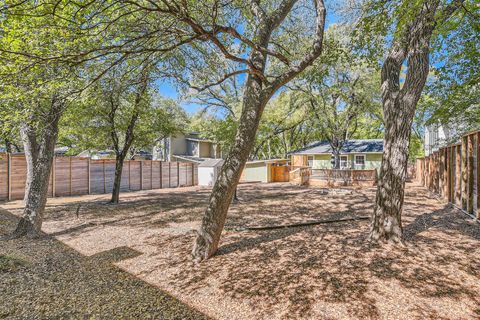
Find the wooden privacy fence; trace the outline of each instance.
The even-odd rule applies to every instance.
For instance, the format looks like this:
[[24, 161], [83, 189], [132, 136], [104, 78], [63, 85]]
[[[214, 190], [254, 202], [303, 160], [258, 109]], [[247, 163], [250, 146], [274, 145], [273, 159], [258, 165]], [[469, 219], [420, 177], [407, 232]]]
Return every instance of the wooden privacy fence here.
[[460, 143], [442, 148], [427, 157], [417, 159], [416, 166], [416, 179], [424, 186], [441, 197], [460, 208], [469, 214], [480, 218], [480, 130], [463, 136]]
[[[115, 160], [93, 160], [89, 158], [71, 157], [55, 157], [50, 177], [48, 197], [112, 193], [115, 170]], [[127, 160], [124, 164], [122, 175], [121, 188], [122, 192], [198, 185], [197, 165], [189, 163], [156, 161], [150, 160]], [[26, 177], [26, 161], [24, 155], [15, 155], [2, 153], [0, 157], [0, 200], [10, 200], [23, 199]]]

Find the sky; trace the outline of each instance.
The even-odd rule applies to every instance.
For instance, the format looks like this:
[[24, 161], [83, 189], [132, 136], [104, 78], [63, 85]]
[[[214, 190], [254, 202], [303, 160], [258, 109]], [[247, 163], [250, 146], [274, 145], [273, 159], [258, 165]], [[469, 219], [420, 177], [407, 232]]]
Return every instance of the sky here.
[[202, 107], [196, 104], [182, 101], [179, 101], [179, 93], [176, 87], [169, 82], [168, 82], [160, 80], [156, 82], [158, 88], [161, 95], [165, 97], [177, 100], [183, 108], [188, 114], [193, 114], [201, 110], [203, 108]]

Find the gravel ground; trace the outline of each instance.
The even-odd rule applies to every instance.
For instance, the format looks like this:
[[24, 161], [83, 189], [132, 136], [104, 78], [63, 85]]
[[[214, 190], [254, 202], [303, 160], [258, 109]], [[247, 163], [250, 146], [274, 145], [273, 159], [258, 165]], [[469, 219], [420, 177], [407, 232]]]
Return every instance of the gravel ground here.
[[[406, 248], [374, 247], [367, 245], [368, 221], [357, 221], [263, 231], [234, 231], [246, 226], [263, 226], [369, 215], [372, 209], [374, 189], [353, 189], [351, 193], [324, 193], [321, 188], [310, 188], [278, 184], [242, 184], [239, 189], [240, 202], [232, 204], [218, 254], [197, 267], [191, 263], [189, 253], [208, 198], [209, 190], [198, 187], [124, 194], [120, 205], [106, 205], [107, 195], [49, 199], [44, 229], [50, 237], [31, 243], [24, 240], [6, 242], [0, 249], [0, 266], [1, 284], [0, 317], [34, 318], [38, 315], [48, 318], [106, 318], [169, 318], [187, 319], [202, 316], [184, 306], [180, 301], [213, 318], [224, 319], [480, 319], [480, 225], [432, 197], [425, 189], [412, 184], [407, 185], [403, 222], [407, 244]], [[21, 202], [12, 202], [0, 206], [17, 215], [21, 213]], [[1, 219], [0, 230], [12, 229], [14, 225]], [[171, 298], [162, 292], [167, 292], [179, 300]], [[75, 214], [80, 204], [79, 218]]]
[[[157, 288], [112, 265], [113, 262], [138, 256], [140, 253], [127, 247], [119, 247], [104, 253], [86, 257], [51, 237], [35, 241], [21, 240], [0, 242], [0, 319], [206, 319], [208, 318]], [[0, 236], [13, 228], [17, 220], [0, 209]]]

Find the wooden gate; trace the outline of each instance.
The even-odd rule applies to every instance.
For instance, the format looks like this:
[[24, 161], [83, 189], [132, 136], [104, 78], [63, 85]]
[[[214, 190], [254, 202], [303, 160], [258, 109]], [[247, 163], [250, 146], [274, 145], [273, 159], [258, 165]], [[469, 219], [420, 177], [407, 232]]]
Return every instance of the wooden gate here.
[[272, 182], [288, 182], [289, 180], [289, 175], [290, 167], [288, 166], [277, 166], [273, 165], [272, 164], [271, 169]]

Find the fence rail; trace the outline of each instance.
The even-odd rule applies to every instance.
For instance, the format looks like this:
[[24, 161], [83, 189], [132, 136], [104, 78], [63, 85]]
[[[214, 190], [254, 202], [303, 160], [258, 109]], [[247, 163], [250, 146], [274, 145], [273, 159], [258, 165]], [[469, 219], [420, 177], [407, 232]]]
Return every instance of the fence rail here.
[[[112, 192], [115, 170], [115, 160], [93, 160], [89, 158], [71, 157], [55, 157], [50, 175], [48, 197], [111, 193]], [[173, 162], [167, 162], [152, 160], [126, 160], [123, 168], [121, 186], [122, 192], [198, 185], [198, 177], [197, 166], [191, 163]], [[27, 166], [24, 155], [20, 155], [0, 153], [0, 200], [12, 200], [23, 199], [25, 186]]]
[[476, 131], [463, 136], [460, 144], [450, 145], [440, 149], [429, 156], [424, 158], [417, 159], [416, 166], [416, 179], [424, 186], [441, 197], [470, 214], [480, 218], [480, 131]]
[[372, 182], [372, 184], [376, 183], [377, 177], [377, 172], [375, 169], [371, 170], [344, 169], [312, 169], [312, 174], [311, 179], [325, 181], [330, 184], [341, 183], [345, 185], [350, 185], [357, 184], [365, 182]]
[[311, 173], [311, 168], [309, 167], [297, 167], [297, 168], [289, 172], [289, 181], [292, 183], [302, 185], [307, 184], [309, 180]]

